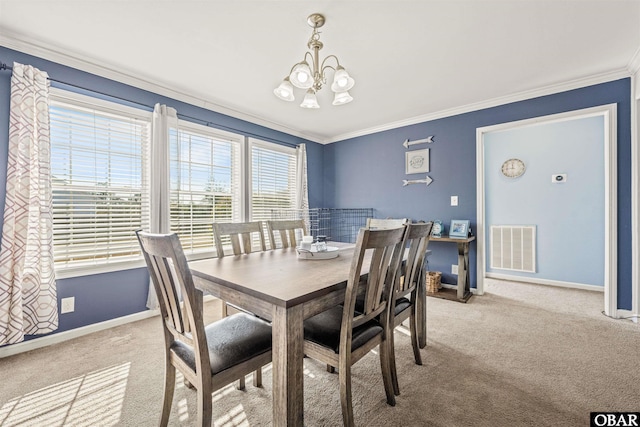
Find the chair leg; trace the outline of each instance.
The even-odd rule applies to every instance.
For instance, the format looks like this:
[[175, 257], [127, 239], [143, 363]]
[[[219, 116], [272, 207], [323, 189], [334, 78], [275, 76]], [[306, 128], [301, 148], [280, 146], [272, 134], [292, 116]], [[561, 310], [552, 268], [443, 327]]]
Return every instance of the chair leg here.
[[[390, 372], [394, 395], [400, 395], [399, 385], [397, 376], [397, 372], [395, 354], [395, 348], [394, 333], [395, 329], [391, 329], [391, 330], [388, 334], [389, 346], [389, 356]], [[381, 347], [386, 344], [382, 343]], [[381, 356], [382, 358], [382, 351]], [[384, 370], [383, 373], [384, 376]]]
[[253, 379], [253, 385], [256, 387], [261, 387], [262, 385], [262, 367], [260, 367], [254, 372]]
[[354, 427], [355, 425], [353, 413], [351, 383], [351, 367], [347, 364], [340, 363], [339, 371], [340, 391], [343, 421], [344, 427]]
[[226, 302], [224, 301], [222, 301], [221, 314], [222, 318], [228, 317], [228, 307]]
[[163, 404], [161, 415], [160, 426], [162, 427], [166, 427], [168, 424], [172, 403], [175, 387], [176, 375], [176, 371], [174, 366], [166, 359], [165, 374]]
[[418, 365], [422, 365], [422, 361], [419, 344], [419, 338], [417, 332], [417, 318], [414, 311], [412, 311], [410, 317], [410, 333], [415, 362]]
[[204, 427], [211, 427], [212, 409], [212, 395], [210, 390], [205, 390], [203, 388], [197, 390], [197, 403], [198, 421], [197, 425]]
[[238, 384], [236, 388], [239, 390], [245, 390], [246, 387], [245, 382], [245, 377], [243, 376], [242, 375], [239, 379]]
[[392, 340], [386, 338], [380, 345], [379, 354], [380, 352], [380, 361], [387, 402], [391, 406], [395, 406], [396, 402], [395, 397], [391, 371], [390, 348], [390, 343], [392, 343]]

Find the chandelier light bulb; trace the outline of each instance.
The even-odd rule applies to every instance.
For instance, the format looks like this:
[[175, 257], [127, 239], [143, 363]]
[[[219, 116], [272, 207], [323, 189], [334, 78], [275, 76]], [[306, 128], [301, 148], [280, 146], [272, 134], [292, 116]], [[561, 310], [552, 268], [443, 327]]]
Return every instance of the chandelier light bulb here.
[[313, 109], [317, 109], [320, 108], [315, 93], [312, 89], [309, 89], [305, 95], [303, 102], [299, 105], [303, 108]]
[[299, 88], [304, 89], [308, 89], [312, 87], [313, 83], [312, 74], [311, 69], [306, 61], [296, 64], [290, 74], [290, 80], [293, 85]]
[[286, 101], [294, 101], [293, 88], [292, 84], [290, 82], [289, 77], [286, 77], [274, 91], [274, 94], [279, 98]]
[[332, 91], [336, 92], [342, 92], [350, 90], [354, 85], [355, 81], [342, 66], [338, 66], [335, 71], [333, 83], [331, 87]]
[[343, 92], [336, 92], [334, 98], [332, 105], [337, 106], [346, 104], [352, 101], [353, 101], [353, 99], [348, 92], [349, 91], [345, 91]]

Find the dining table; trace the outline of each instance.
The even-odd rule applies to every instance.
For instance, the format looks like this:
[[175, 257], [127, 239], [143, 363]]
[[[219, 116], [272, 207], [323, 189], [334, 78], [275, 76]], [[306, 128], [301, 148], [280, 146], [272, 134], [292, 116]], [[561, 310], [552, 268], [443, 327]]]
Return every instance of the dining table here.
[[[304, 340], [303, 324], [304, 320], [343, 302], [355, 245], [331, 242], [338, 250], [338, 256], [331, 259], [312, 260], [299, 258], [295, 248], [286, 248], [240, 255], [191, 261], [189, 265], [197, 288], [232, 304], [236, 305], [272, 322], [272, 366], [273, 426], [304, 426], [304, 381], [303, 374]], [[424, 280], [418, 301], [418, 336], [426, 336], [425, 289]], [[369, 270], [364, 267], [361, 279], [365, 279]]]

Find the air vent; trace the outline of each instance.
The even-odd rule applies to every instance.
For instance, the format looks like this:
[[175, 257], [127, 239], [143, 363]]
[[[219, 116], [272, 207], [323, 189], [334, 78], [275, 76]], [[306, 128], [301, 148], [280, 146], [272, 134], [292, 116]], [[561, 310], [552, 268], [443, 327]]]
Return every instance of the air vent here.
[[491, 242], [491, 268], [515, 271], [528, 272], [535, 272], [536, 234], [536, 226], [530, 226], [498, 225], [500, 226], [490, 226]]

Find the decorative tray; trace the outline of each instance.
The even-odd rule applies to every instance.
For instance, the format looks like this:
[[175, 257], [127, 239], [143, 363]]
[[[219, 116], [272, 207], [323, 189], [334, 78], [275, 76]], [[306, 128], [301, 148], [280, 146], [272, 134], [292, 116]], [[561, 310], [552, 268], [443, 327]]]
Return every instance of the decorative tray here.
[[311, 250], [303, 249], [299, 247], [296, 248], [298, 255], [298, 259], [315, 260], [320, 260], [331, 259], [336, 258], [339, 254], [339, 247], [327, 246], [327, 250], [322, 252], [318, 252], [315, 245], [311, 245]]

